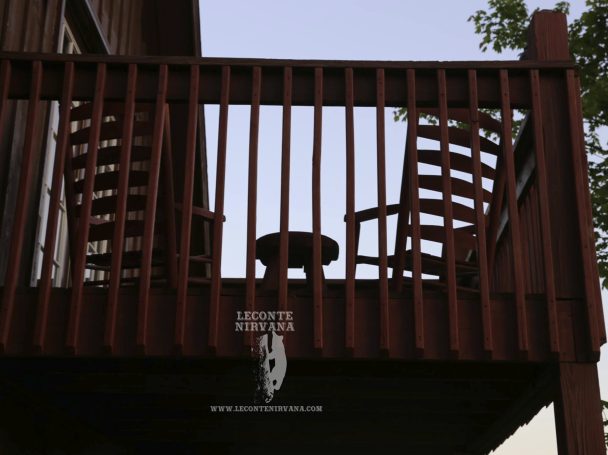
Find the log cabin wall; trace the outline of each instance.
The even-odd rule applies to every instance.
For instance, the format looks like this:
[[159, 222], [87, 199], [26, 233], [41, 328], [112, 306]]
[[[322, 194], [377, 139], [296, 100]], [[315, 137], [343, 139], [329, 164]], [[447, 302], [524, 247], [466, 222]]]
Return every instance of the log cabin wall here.
[[[64, 24], [68, 26], [81, 51], [87, 53], [137, 55], [176, 55], [201, 56], [198, 1], [173, 2], [164, 0], [0, 0], [0, 51], [57, 53], [62, 51]], [[7, 249], [16, 208], [17, 192], [26, 189], [19, 189], [19, 171], [21, 164], [21, 152], [25, 140], [23, 128], [26, 122], [25, 102], [12, 101], [3, 121], [2, 130], [10, 133], [0, 137], [0, 251]], [[36, 120], [36, 135], [32, 137], [34, 154], [28, 193], [29, 207], [24, 235], [28, 246], [23, 252], [19, 283], [28, 285], [33, 265], [41, 175], [44, 164], [43, 154], [47, 147], [49, 112], [48, 103], [42, 102]], [[179, 151], [183, 149], [187, 114], [185, 105], [171, 106], [171, 119], [176, 139], [172, 149], [177, 151], [174, 165], [175, 179], [182, 179], [184, 162]], [[204, 134], [199, 134], [198, 140], [194, 200], [200, 206], [207, 207], [208, 194]], [[4, 281], [8, 259], [4, 254], [0, 259], [0, 284]], [[203, 234], [193, 248], [208, 248], [207, 236]], [[204, 119], [200, 114], [199, 131], [203, 131]], [[198, 226], [203, 233], [206, 226]]]

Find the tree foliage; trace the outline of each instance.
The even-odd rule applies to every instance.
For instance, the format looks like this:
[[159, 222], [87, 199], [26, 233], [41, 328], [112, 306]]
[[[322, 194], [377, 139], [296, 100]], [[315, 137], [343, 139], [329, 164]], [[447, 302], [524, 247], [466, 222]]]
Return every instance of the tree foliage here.
[[[582, 96], [583, 115], [586, 128], [586, 145], [589, 158], [589, 171], [594, 221], [596, 232], [596, 247], [601, 278], [604, 287], [608, 288], [608, 147], [600, 135], [600, 128], [608, 126], [608, 0], [586, 0], [586, 8], [579, 18], [569, 18], [569, 42], [571, 53], [579, 68]], [[490, 48], [499, 53], [505, 50], [524, 50], [526, 43], [526, 31], [532, 15], [535, 11], [530, 12], [524, 0], [488, 0], [488, 9], [475, 12], [469, 19], [474, 25], [475, 32], [481, 36], [480, 48], [483, 52]], [[570, 4], [564, 0], [555, 4], [554, 9], [569, 14]]]

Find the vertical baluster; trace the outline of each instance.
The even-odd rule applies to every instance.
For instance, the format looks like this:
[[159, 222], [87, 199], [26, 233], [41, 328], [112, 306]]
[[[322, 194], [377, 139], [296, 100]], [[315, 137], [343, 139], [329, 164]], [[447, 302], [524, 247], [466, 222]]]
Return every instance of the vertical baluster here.
[[[21, 266], [21, 260], [24, 237], [24, 227], [27, 220], [27, 212], [31, 186], [33, 153], [36, 117], [38, 110], [43, 73], [42, 62], [34, 61], [32, 65], [30, 92], [25, 130], [25, 136], [16, 205], [7, 264], [9, 264], [5, 278], [2, 305], [0, 312], [0, 351], [6, 350], [9, 338], [14, 306], [15, 294]], [[10, 78], [10, 69], [5, 63], [2, 68], [2, 109], [6, 106], [4, 93], [7, 92]]]
[[[250, 119], [249, 152], [248, 187], [247, 239], [246, 289], [246, 309], [249, 311], [255, 311], [255, 298], [256, 286], [255, 277], [256, 253], [257, 187], [258, 165], [258, 146], [261, 85], [262, 72], [261, 67], [254, 67], [252, 77], [252, 93]], [[245, 343], [249, 347], [253, 346], [254, 333], [250, 331], [244, 333]]]
[[377, 189], [378, 211], [378, 241], [379, 263], [379, 293], [380, 315], [380, 348], [388, 353], [390, 347], [389, 338], [389, 326], [390, 320], [389, 313], [388, 290], [388, 274], [387, 269], [388, 265], [387, 252], [387, 218], [386, 195], [386, 175], [385, 152], [385, 74], [384, 69], [379, 68], [376, 72], [376, 125], [377, 147]]
[[590, 218], [590, 208], [586, 169], [583, 164], [585, 160], [585, 146], [579, 90], [574, 70], [566, 70], [568, 97], [572, 159], [579, 227], [580, 242], [585, 290], [586, 309], [589, 326], [590, 346], [593, 353], [599, 358], [600, 346], [600, 325], [603, 326], [602, 311], [596, 307], [601, 304], [596, 291], [598, 284], [592, 261], [595, 254], [594, 236], [592, 220]]
[[223, 226], [224, 199], [228, 117], [230, 90], [230, 66], [223, 66], [221, 76], [221, 88], [218, 133], [218, 143], [216, 173], [216, 186], [214, 212], [212, 258], [211, 296], [210, 309], [209, 346], [214, 352], [217, 348], [219, 317], [219, 311], [221, 292], [221, 265]]
[[122, 257], [125, 240], [124, 235], [127, 210], [128, 188], [128, 183], [130, 168], [136, 93], [137, 73], [137, 65], [131, 63], [128, 68], [127, 84], [123, 117], [123, 127], [121, 141], [121, 152], [119, 166], [119, 177], [117, 193], [116, 212], [112, 246], [112, 257], [108, 295], [108, 303], [106, 315], [106, 325], [104, 335], [104, 346], [110, 353], [114, 350], [117, 310], [122, 267]]
[[163, 206], [164, 226], [163, 225], [166, 265], [168, 276], [168, 283], [171, 288], [176, 289], [177, 285], [178, 264], [176, 215], [173, 161], [172, 138], [170, 119], [170, 107], [167, 103], [165, 106], [163, 142], [161, 157], [162, 185]]
[[10, 83], [11, 75], [11, 64], [9, 60], [2, 60], [0, 67], [0, 126], [6, 108]]
[[145, 354], [147, 346], [146, 346], [148, 330], [149, 302], [154, 238], [159, 180], [166, 110], [166, 97], [168, 77], [168, 66], [164, 64], [159, 66], [159, 75], [155, 109], [154, 127], [149, 167], [146, 200], [146, 208], [144, 214], [144, 229], [142, 243], [142, 258], [139, 281], [138, 318], [136, 342], [139, 349]]
[[290, 175], [290, 151], [291, 129], [292, 75], [292, 70], [289, 66], [284, 68], [283, 89], [283, 108], [282, 131], [281, 181], [280, 224], [279, 272], [278, 288], [279, 296], [279, 310], [287, 310], [288, 286], [288, 278], [287, 280], [288, 268], [289, 234], [289, 197]]
[[97, 68], [97, 73], [93, 103], [92, 114], [87, 152], [84, 183], [77, 227], [77, 238], [75, 248], [72, 283], [72, 289], [70, 305], [70, 312], [66, 344], [67, 349], [73, 353], [77, 352], [84, 280], [90, 221], [94, 187], [100, 133], [103, 116], [103, 109], [106, 74], [106, 64], [100, 63]]
[[345, 71], [345, 104], [346, 136], [346, 274], [345, 292], [346, 298], [346, 348], [351, 351], [355, 346], [355, 274], [356, 270], [355, 257], [355, 239], [356, 235], [355, 230], [355, 160], [354, 137], [354, 92], [353, 69], [348, 67]]
[[449, 141], [446, 77], [444, 69], [437, 70], [439, 103], [441, 164], [443, 209], [445, 243], [446, 275], [447, 279], [450, 349], [457, 357], [459, 354], [458, 302], [456, 280], [455, 247], [454, 241], [451, 178], [451, 171]]
[[323, 284], [321, 226], [321, 165], [322, 143], [322, 121], [323, 99], [323, 68], [315, 68], [314, 103], [314, 120], [312, 172], [312, 214], [313, 236], [313, 258], [312, 262], [313, 284], [314, 332], [314, 348], [322, 350], [324, 345], [323, 334]]
[[478, 251], [479, 281], [481, 304], [483, 341], [484, 350], [492, 356], [493, 350], [492, 317], [491, 303], [489, 292], [489, 276], [487, 259], [486, 236], [486, 219], [483, 202], [483, 185], [480, 151], [479, 118], [477, 84], [477, 75], [475, 70], [468, 70], [468, 79], [470, 116], [471, 152], [473, 169], [472, 170], [474, 190], [474, 199], [475, 219]]
[[507, 70], [500, 70], [501, 111], [502, 117], [502, 156], [505, 169], [506, 186], [509, 220], [509, 229], [512, 245], [512, 257], [518, 332], [518, 348], [526, 357], [528, 350], [527, 317], [523, 270], [522, 250], [517, 195], [516, 190], [516, 180], [513, 148], [511, 135], [512, 127], [510, 99], [508, 74]]
[[51, 291], [52, 273], [55, 251], [55, 241], [57, 232], [62, 181], [65, 161], [70, 158], [68, 154], [69, 150], [70, 114], [74, 76], [74, 62], [66, 62], [64, 69], [64, 77], [60, 107], [60, 113], [50, 198], [44, 248], [44, 252], [39, 290], [38, 308], [33, 343], [35, 348], [44, 352], [48, 314], [48, 308]]
[[421, 255], [421, 236], [419, 190], [418, 170], [417, 135], [418, 117], [416, 103], [416, 92], [415, 69], [407, 69], [407, 114], [408, 124], [407, 143], [408, 157], [407, 155], [409, 174], [409, 189], [411, 213], [411, 230], [412, 264], [413, 292], [415, 339], [415, 346], [418, 352], [422, 354], [425, 346], [424, 333], [423, 297]]
[[548, 316], [550, 351], [555, 354], [560, 353], [556, 298], [555, 280], [554, 276], [550, 217], [548, 204], [549, 196], [546, 169], [545, 151], [543, 134], [539, 76], [538, 70], [531, 70], [530, 75], [532, 106], [532, 116], [534, 131], [534, 146], [536, 154], [536, 172], [538, 184], [538, 198], [542, 244], [542, 248], [544, 267], [545, 288]]
[[190, 260], [190, 251], [192, 220], [195, 168], [196, 143], [199, 103], [199, 86], [200, 70], [198, 65], [191, 65], [190, 70], [190, 80], [188, 108], [188, 119], [184, 171], [184, 181], [181, 207], [182, 211], [179, 257], [179, 269], [176, 311], [175, 344], [176, 350], [181, 353], [184, 347], [185, 328], [187, 308], [187, 296]]

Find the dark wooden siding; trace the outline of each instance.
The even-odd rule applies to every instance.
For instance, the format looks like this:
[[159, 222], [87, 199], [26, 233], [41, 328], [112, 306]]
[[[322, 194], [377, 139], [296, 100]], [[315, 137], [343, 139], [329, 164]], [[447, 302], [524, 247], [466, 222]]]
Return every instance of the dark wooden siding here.
[[[1, 0], [0, 5], [0, 48], [4, 51], [57, 52], [59, 48], [60, 28], [63, 11], [63, 0]], [[3, 190], [0, 194], [0, 247], [4, 252], [9, 241], [15, 207], [21, 157], [20, 151], [24, 142], [24, 126], [27, 113], [24, 102], [12, 100], [7, 107], [7, 112], [3, 119], [2, 131], [8, 132], [0, 137], [0, 186]], [[31, 204], [39, 195], [40, 181], [45, 143], [46, 124], [48, 115], [47, 103], [43, 102], [36, 118], [36, 133], [33, 139], [34, 151], [32, 175], [30, 193], [30, 207], [38, 204]], [[21, 272], [23, 281], [31, 269], [36, 223], [37, 208], [29, 213], [28, 221], [24, 228], [28, 246], [24, 250], [24, 259]], [[0, 282], [3, 278], [7, 267], [7, 255], [0, 255]]]

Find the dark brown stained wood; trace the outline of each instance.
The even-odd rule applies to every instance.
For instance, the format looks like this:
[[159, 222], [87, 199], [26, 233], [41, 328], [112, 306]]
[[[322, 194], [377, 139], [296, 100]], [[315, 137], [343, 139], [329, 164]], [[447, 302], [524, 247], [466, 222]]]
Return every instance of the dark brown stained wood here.
[[[114, 122], [104, 122], [101, 127], [100, 136], [99, 140], [101, 141], [114, 139], [121, 136], [123, 126], [121, 122], [118, 121]], [[70, 135], [70, 141], [72, 145], [87, 144], [90, 134], [90, 127], [85, 127], [75, 132]], [[152, 134], [152, 125], [148, 122], [135, 122], [132, 135], [138, 137], [148, 136]], [[103, 115], [107, 115], [105, 111]], [[71, 120], [77, 120], [75, 118]]]
[[[451, 169], [466, 173], [470, 173], [473, 166], [472, 159], [471, 157], [465, 155], [450, 151], [450, 159]], [[441, 154], [438, 150], [424, 149], [418, 149], [419, 163], [423, 163], [437, 166], [441, 166]], [[484, 163], [481, 163], [481, 176], [490, 179], [494, 179], [496, 172], [494, 168]], [[450, 119], [452, 119], [452, 113], [450, 109]], [[471, 148], [474, 146], [471, 142]]]
[[32, 134], [26, 134], [19, 178], [18, 198], [14, 216], [10, 246], [8, 253], [8, 262], [9, 266], [5, 277], [2, 302], [2, 307], [0, 311], [0, 353], [6, 348], [10, 332], [15, 300], [15, 296], [22, 255], [22, 251], [24, 240], [24, 231], [23, 227], [27, 218], [27, 203], [31, 188], [34, 127], [39, 100], [43, 75], [42, 63], [35, 60], [32, 64], [31, 86], [25, 131]]
[[579, 228], [581, 259], [583, 270], [586, 308], [589, 325], [589, 337], [591, 350], [599, 359], [600, 345], [600, 333], [599, 324], [602, 319], [601, 301], [597, 300], [598, 294], [595, 289], [600, 285], [595, 281], [596, 277], [593, 271], [595, 265], [591, 263], [595, 246], [593, 226], [587, 203], [589, 193], [588, 186], [588, 178], [586, 170], [583, 166], [583, 158], [585, 151], [582, 110], [580, 103], [580, 93], [573, 70], [566, 70], [567, 80], [572, 162], [575, 186], [578, 227]]
[[[94, 192], [116, 189], [120, 180], [120, 173], [117, 171], [112, 171], [110, 172], [105, 172], [96, 174], [95, 181], [93, 188]], [[140, 187], [148, 185], [149, 174], [148, 171], [131, 170], [129, 173], [129, 187]], [[77, 194], [83, 193], [86, 186], [86, 179], [80, 179], [72, 183], [73, 191]]]
[[[252, 77], [252, 95], [250, 117], [249, 146], [248, 192], [247, 221], [246, 281], [246, 309], [253, 312], [255, 308], [255, 293], [256, 289], [255, 276], [256, 254], [256, 231], [257, 207], [258, 152], [259, 123], [262, 71], [260, 67], [254, 67]], [[245, 346], [254, 346], [253, 332], [245, 332]]]
[[420, 220], [419, 183], [418, 166], [417, 145], [418, 117], [416, 109], [417, 105], [416, 78], [416, 71], [410, 68], [407, 72], [407, 120], [408, 124], [406, 158], [408, 164], [409, 196], [411, 211], [411, 246], [413, 254], [412, 268], [413, 290], [414, 324], [415, 346], [418, 351], [424, 352], [425, 347], [422, 278], [421, 247], [421, 229]]
[[344, 69], [345, 87], [345, 101], [346, 163], [346, 244], [345, 276], [346, 318], [346, 343], [347, 349], [354, 349], [355, 345], [355, 276], [356, 268], [355, 257], [356, 253], [355, 248], [355, 160], [354, 137], [354, 76], [352, 67]]
[[542, 10], [533, 15], [528, 31], [527, 43], [528, 43], [524, 57], [529, 60], [534, 60], [540, 63], [547, 61], [572, 61], [568, 46], [568, 36], [567, 19], [565, 15], [556, 11], [546, 10]]
[[[295, 334], [286, 347], [289, 359], [319, 357], [335, 360], [349, 355], [344, 336], [345, 317], [344, 280], [328, 280], [324, 316], [326, 326], [323, 352], [314, 349], [313, 332], [304, 328], [312, 328], [314, 310], [310, 300], [295, 294], [304, 290], [305, 283], [291, 282], [295, 292], [290, 296], [289, 308], [303, 329]], [[188, 298], [188, 318], [185, 335], [188, 356], [242, 357], [245, 348], [242, 334], [231, 330], [219, 330], [217, 351], [211, 350], [206, 342], [208, 333], [209, 282], [190, 286]], [[377, 283], [358, 281], [356, 338], [354, 357], [385, 360], [379, 348], [379, 329]], [[159, 287], [150, 294], [149, 356], [175, 356], [175, 290]], [[106, 320], [107, 288], [96, 289], [86, 286], [83, 293], [86, 303], [82, 308], [78, 357], [109, 356], [104, 347], [103, 333]], [[406, 291], [389, 299], [391, 319], [390, 335], [391, 359], [419, 360], [420, 352], [415, 351], [413, 300], [410, 290], [411, 280], [406, 280]], [[444, 288], [432, 285], [430, 281], [424, 285], [424, 318], [429, 331], [438, 326], [445, 328], [426, 335], [423, 360], [454, 360], [450, 354]], [[517, 327], [512, 297], [507, 294], [492, 294], [492, 321], [495, 339], [494, 360], [516, 362], [522, 366], [517, 345]], [[459, 289], [461, 360], [487, 361], [487, 356], [481, 344], [481, 323], [478, 294]], [[587, 324], [583, 299], [560, 302], [558, 307], [560, 322], [560, 341], [565, 361], [575, 361], [586, 350], [585, 328]], [[134, 286], [123, 286], [119, 294], [114, 357], [138, 357], [135, 335], [137, 324], [137, 282]], [[36, 318], [37, 292], [22, 292], [14, 315], [8, 354], [23, 356], [33, 354], [31, 329]], [[66, 356], [64, 343], [69, 311], [66, 300], [70, 290], [51, 288], [46, 356]], [[528, 296], [526, 300], [529, 330], [536, 335], [530, 338], [530, 356], [528, 362], [548, 362], [552, 359], [549, 349], [544, 296]], [[230, 327], [236, 311], [245, 309], [245, 279], [231, 280], [225, 279], [220, 308], [220, 320], [225, 328]], [[257, 295], [256, 309], [276, 309], [276, 295]]]
[[[10, 118], [12, 115], [10, 105], [12, 104], [7, 100], [11, 76], [11, 64], [9, 60], [2, 60], [0, 67], [0, 137], [8, 138], [10, 131]], [[5, 177], [4, 167], [10, 167], [10, 159], [4, 159], [0, 160], [0, 169], [3, 169], [0, 173], [0, 187], [9, 187], [8, 175]], [[8, 192], [8, 188], [4, 192], [0, 192], [0, 236], [3, 236], [2, 227], [4, 223], [5, 213], [5, 192]], [[0, 279], [4, 279], [4, 273], [7, 265], [4, 258], [0, 258]], [[0, 148], [5, 146], [0, 142]], [[7, 142], [6, 147], [11, 147]]]
[[221, 282], [221, 264], [222, 248], [225, 180], [228, 114], [230, 91], [230, 80], [231, 70], [229, 66], [223, 66], [222, 71], [221, 98], [219, 116], [217, 160], [216, 169], [216, 186], [214, 210], [215, 216], [213, 227], [213, 241], [212, 245], [213, 259], [211, 270], [211, 295], [209, 325], [209, 336], [208, 343], [211, 350], [215, 350], [217, 346], [219, 318], [220, 311], [219, 307], [222, 283]]
[[[116, 164], [120, 164], [122, 146], [110, 146], [108, 147], [100, 147], [98, 151], [98, 166]], [[131, 162], [148, 161], [150, 158], [150, 146], [145, 146], [131, 145]], [[81, 154], [71, 158], [71, 165], [73, 170], [81, 169], [86, 166], [86, 154]]]
[[[488, 249], [488, 270], [491, 271], [495, 270], [495, 262], [498, 244], [498, 232], [504, 204], [506, 180], [504, 166], [500, 155], [497, 159], [497, 175], [493, 187], [492, 199], [490, 205], [490, 211], [488, 215], [489, 221], [487, 241]], [[491, 280], [489, 289], [493, 290], [493, 284]]]
[[279, 268], [278, 287], [278, 306], [280, 310], [287, 310], [288, 281], [289, 239], [289, 199], [290, 177], [290, 158], [291, 136], [291, 117], [293, 73], [291, 67], [285, 67], [283, 73], [283, 98], [281, 170], [280, 224]]
[[[409, 182], [409, 162], [408, 158], [409, 138], [409, 117], [408, 119], [408, 127], [404, 154], [399, 201], [397, 209], [394, 213], [398, 214], [394, 252], [395, 259], [393, 263], [391, 281], [391, 287], [397, 292], [401, 292], [404, 282], [405, 258], [405, 254], [407, 242], [407, 235], [409, 223], [410, 209]], [[373, 208], [373, 218], [377, 217]], [[361, 215], [367, 213], [362, 210]]]
[[11, 74], [11, 64], [9, 60], [2, 60], [0, 67], [0, 124], [1, 126], [7, 104], [7, 97], [9, 89]]
[[479, 267], [479, 284], [481, 304], [482, 321], [483, 343], [484, 350], [492, 355], [493, 350], [492, 313], [489, 284], [489, 275], [486, 242], [486, 217], [483, 202], [482, 178], [484, 170], [480, 157], [479, 130], [480, 125], [477, 92], [477, 75], [475, 70], [469, 70], [469, 93], [470, 113], [471, 155], [472, 165], [470, 170], [473, 177], [475, 221], [477, 240], [477, 255]]
[[171, 129], [169, 108], [167, 105], [164, 122], [163, 144], [161, 156], [161, 170], [162, 174], [160, 182], [163, 199], [164, 218], [163, 222], [165, 230], [164, 240], [165, 244], [166, 268], [168, 276], [168, 283], [171, 288], [177, 289], [177, 235], [174, 176], [172, 143], [171, 139], [173, 136]]
[[[421, 224], [418, 231], [420, 234], [422, 239], [439, 243], [443, 243], [445, 240], [445, 232], [443, 226], [425, 224]], [[454, 236], [457, 244], [465, 248], [473, 249], [476, 248], [476, 240], [471, 231], [471, 226], [466, 226], [464, 227], [453, 229]], [[414, 230], [412, 225], [406, 227], [404, 232], [407, 237], [413, 235]]]
[[115, 198], [115, 223], [112, 241], [112, 255], [108, 296], [108, 307], [106, 315], [106, 324], [104, 334], [104, 346], [109, 352], [113, 352], [114, 348], [116, 329], [117, 309], [122, 266], [122, 256], [125, 240], [125, 224], [128, 208], [135, 205], [129, 200], [137, 197], [138, 204], [134, 207], [145, 207], [145, 196], [128, 194], [130, 168], [133, 152], [132, 136], [134, 121], [136, 88], [137, 76], [137, 66], [133, 64], [129, 68], [125, 97], [123, 128], [121, 139], [118, 189]]
[[77, 354], [78, 338], [80, 334], [80, 321], [82, 306], [82, 297], [87, 250], [89, 239], [89, 228], [91, 220], [90, 216], [95, 179], [97, 150], [99, 143], [99, 137], [103, 115], [104, 93], [106, 81], [106, 64], [99, 64], [97, 68], [97, 75], [93, 105], [93, 109], [88, 146], [88, 153], [82, 192], [82, 203], [76, 235], [77, 235], [73, 263], [72, 289], [70, 299], [70, 315], [65, 347], [71, 352]]
[[520, 227], [516, 189], [516, 180], [513, 149], [511, 135], [512, 124], [509, 97], [509, 78], [507, 70], [500, 70], [500, 83], [502, 98], [501, 116], [503, 128], [502, 133], [502, 163], [505, 168], [505, 172], [509, 220], [509, 232], [512, 245], [512, 265], [513, 269], [515, 302], [517, 313], [518, 337], [518, 347], [523, 355], [527, 355], [528, 351], [527, 315], [526, 316], [524, 282]]
[[[474, 209], [470, 207], [453, 201], [452, 206], [452, 210], [454, 219], [473, 224], [476, 222], [476, 215]], [[438, 216], [442, 216], [443, 212], [443, 201], [440, 199], [434, 199], [420, 198], [420, 210], [425, 213]], [[371, 220], [378, 218], [379, 209], [376, 207], [363, 210], [357, 212], [355, 218], [358, 223]], [[400, 209], [400, 204], [391, 204], [387, 206], [387, 215], [394, 215], [399, 213]]]
[[388, 299], [387, 224], [386, 189], [385, 132], [385, 77], [383, 68], [376, 71], [377, 83], [376, 131], [377, 141], [377, 189], [378, 211], [378, 241], [379, 263], [379, 295], [380, 317], [380, 348], [388, 352], [390, 350], [389, 339], [390, 317]]
[[602, 455], [605, 451], [601, 404], [597, 368], [595, 364], [589, 363], [569, 363], [561, 362], [559, 366], [558, 393], [554, 408], [558, 451], [559, 455], [586, 455], [595, 454]]
[[[500, 122], [492, 117], [492, 116], [484, 112], [478, 112], [477, 116], [480, 128], [495, 132], [500, 132], [501, 128]], [[465, 123], [471, 123], [471, 116], [470, 109], [464, 108], [450, 108], [450, 119]], [[418, 109], [418, 112], [427, 115], [432, 115], [438, 118], [439, 116], [439, 109], [437, 108], [429, 107], [427, 108]], [[470, 76], [470, 72], [476, 70], [467, 70]]]
[[195, 168], [196, 141], [199, 105], [198, 101], [200, 71], [198, 65], [191, 65], [190, 94], [188, 109], [188, 119], [186, 147], [186, 155], [182, 202], [181, 206], [182, 212], [179, 257], [179, 271], [176, 310], [175, 347], [178, 352], [184, 352], [184, 338], [187, 313], [187, 298], [189, 270], [192, 223]]
[[437, 76], [439, 109], [441, 166], [441, 184], [443, 204], [443, 222], [445, 241], [443, 255], [446, 261], [446, 267], [445, 272], [447, 279], [450, 349], [457, 357], [459, 354], [458, 309], [458, 297], [456, 287], [456, 263], [453, 226], [452, 201], [451, 168], [449, 144], [451, 139], [449, 134], [446, 77], [445, 70], [437, 70]]
[[[459, 196], [471, 199], [474, 199], [474, 185], [470, 182], [461, 179], [457, 177], [451, 177], [449, 179], [453, 195]], [[420, 175], [419, 180], [420, 188], [422, 188], [433, 191], [442, 192], [442, 188], [443, 180], [442, 176], [436, 175]], [[486, 189], [482, 189], [482, 193], [484, 202], [490, 202], [492, 197], [492, 193]]]
[[[322, 67], [330, 69], [338, 69], [341, 73], [345, 69], [351, 67], [372, 70], [372, 78], [375, 74], [374, 69], [381, 68], [388, 70], [435, 70], [440, 69], [451, 70], [463, 70], [465, 77], [467, 69], [476, 68], [484, 71], [477, 76], [486, 79], [488, 74], [495, 77], [500, 69], [514, 71], [516, 81], [526, 76], [527, 72], [532, 69], [547, 70], [556, 70], [573, 69], [577, 66], [572, 60], [568, 59], [541, 60], [537, 61], [530, 60], [462, 61], [404, 61], [382, 60], [329, 60], [295, 59], [239, 58], [178, 56], [174, 55], [151, 56], [143, 54], [133, 55], [68, 54], [45, 54], [27, 51], [23, 52], [3, 51], [0, 55], [8, 55], [16, 60], [29, 61], [40, 59], [42, 55], [46, 55], [49, 61], [60, 62], [70, 60], [99, 63], [132, 63], [150, 65], [170, 64], [172, 68], [177, 65], [189, 66], [195, 64], [202, 66], [220, 68], [224, 66], [231, 66], [235, 72], [243, 67], [260, 66], [264, 69], [269, 68], [282, 68], [289, 65], [294, 69]], [[430, 76], [426, 74], [420, 74], [421, 80]], [[424, 109], [437, 107], [425, 105]], [[512, 82], [517, 87], [519, 82]]]
[[[79, 121], [88, 120], [92, 117], [93, 107], [91, 103], [85, 103], [73, 107], [71, 111], [71, 121]], [[106, 103], [104, 106], [104, 115], [111, 116], [120, 116], [124, 115], [124, 103], [120, 102], [114, 103]], [[136, 103], [135, 108], [136, 112], [154, 112], [154, 105], [150, 103]], [[145, 124], [142, 122], [137, 122], [133, 124], [140, 128]], [[112, 125], [115, 123], [106, 122], [102, 127], [102, 132], [104, 126]], [[110, 140], [118, 137], [122, 130], [119, 130], [118, 136], [109, 136]], [[77, 143], [73, 139], [78, 136], [71, 134], [72, 143]], [[152, 130], [152, 126], [148, 126], [148, 131]], [[132, 63], [127, 69], [131, 67]]]
[[312, 180], [312, 210], [313, 244], [313, 296], [314, 318], [314, 348], [322, 351], [324, 344], [323, 331], [324, 327], [323, 308], [323, 283], [321, 229], [321, 164], [322, 142], [322, 122], [323, 100], [323, 68], [315, 68], [314, 124], [313, 139]]
[[[468, 133], [461, 128], [455, 127], [448, 127], [449, 144], [470, 148], [470, 137]], [[418, 136], [424, 138], [440, 141], [442, 132], [441, 131], [440, 126], [432, 125], [418, 125]], [[500, 146], [492, 141], [483, 137], [480, 137], [480, 151], [497, 156], [500, 152]]]
[[[419, 80], [418, 107], [436, 106], [436, 83], [431, 69], [459, 67], [459, 69], [446, 73], [448, 87], [467, 87], [466, 65], [445, 63], [414, 64], [407, 62], [366, 62], [304, 61], [284, 61], [217, 59], [200, 59], [177, 57], [152, 58], [148, 57], [94, 56], [46, 56], [45, 74], [50, 83], [44, 84], [41, 95], [43, 99], [60, 97], [61, 63], [67, 59], [76, 62], [76, 79], [83, 81], [75, 87], [74, 100], [91, 100], [90, 88], [95, 82], [90, 70], [92, 63], [98, 60], [113, 64], [108, 73], [108, 80], [123, 79], [129, 63], [143, 64], [139, 67], [141, 85], [138, 89], [138, 102], [153, 102], [155, 97], [153, 65], [162, 63], [171, 64], [172, 74], [167, 95], [168, 102], [187, 102], [188, 96], [189, 65], [198, 64], [201, 68], [201, 87], [199, 97], [199, 104], [218, 103], [221, 89], [221, 64], [234, 65], [236, 79], [247, 79], [250, 66], [262, 66], [265, 72], [264, 87], [261, 104], [282, 105], [282, 67], [293, 66], [294, 78], [293, 105], [314, 105], [314, 67], [324, 66], [325, 86], [332, 88], [324, 91], [324, 106], [343, 106], [345, 101], [343, 71], [345, 67], [357, 68], [354, 84], [358, 89], [353, 101], [356, 106], [375, 106], [375, 68], [385, 68], [386, 106], [405, 106], [407, 102], [405, 84], [407, 68], [420, 68]], [[529, 108], [529, 87], [526, 68], [540, 68], [548, 64], [537, 65], [501, 62], [500, 67], [514, 68], [511, 78], [511, 102], [513, 108]], [[497, 69], [487, 69], [478, 73], [479, 103], [481, 107], [499, 107]], [[233, 88], [230, 103], [250, 105], [249, 87], [240, 83]], [[16, 73], [24, 73], [24, 63], [32, 60], [34, 56], [27, 54], [2, 53], [0, 57], [9, 57], [13, 59]], [[448, 104], [452, 107], [467, 107], [468, 99], [463, 90], [453, 89], [448, 95]], [[27, 96], [28, 88], [21, 78], [14, 78], [9, 97]], [[120, 100], [123, 94], [118, 85], [109, 84], [107, 94], [109, 100]], [[471, 63], [469, 67], [483, 69], [485, 62]], [[549, 69], [546, 74], [554, 74], [557, 70]], [[561, 68], [570, 66], [561, 64]]]
[[[114, 214], [116, 211], [117, 205], [120, 201], [117, 194], [110, 196], [104, 196], [94, 199], [91, 208], [91, 215], [93, 216], [109, 214]], [[128, 194], [127, 199], [126, 212], [137, 211], [141, 211], [145, 210], [146, 196], [138, 194]], [[79, 215], [81, 206], [76, 204], [75, 213]], [[119, 183], [120, 185], [120, 178]]]
[[70, 107], [72, 102], [71, 98], [74, 80], [74, 64], [68, 61], [65, 66], [63, 93], [60, 106], [60, 116], [57, 137], [57, 144], [55, 153], [52, 182], [44, 247], [44, 252], [39, 290], [38, 314], [34, 334], [34, 347], [44, 352], [46, 334], [48, 319], [48, 309], [51, 289], [52, 273], [56, 244], [55, 240], [57, 233], [57, 227], [62, 181], [64, 170], [64, 165], [69, 156], [69, 141], [68, 137], [70, 128]]
[[544, 140], [542, 132], [542, 122], [543, 116], [541, 108], [539, 74], [537, 70], [530, 70], [532, 109], [532, 116], [534, 131], [534, 147], [536, 159], [536, 173], [538, 184], [538, 209], [540, 214], [541, 236], [544, 277], [544, 291], [546, 296], [548, 315], [550, 350], [556, 354], [560, 352], [558, 331], [559, 331], [557, 316], [555, 281], [553, 265], [552, 241], [548, 201], [550, 197], [548, 189]]
[[140, 350], [145, 354], [147, 341], [149, 317], [148, 307], [152, 267], [152, 252], [154, 239], [155, 223], [162, 151], [166, 111], [166, 95], [168, 75], [168, 65], [161, 65], [158, 69], [158, 83], [152, 143], [152, 151], [148, 174], [147, 195], [142, 246], [142, 261], [139, 280], [137, 343]]

